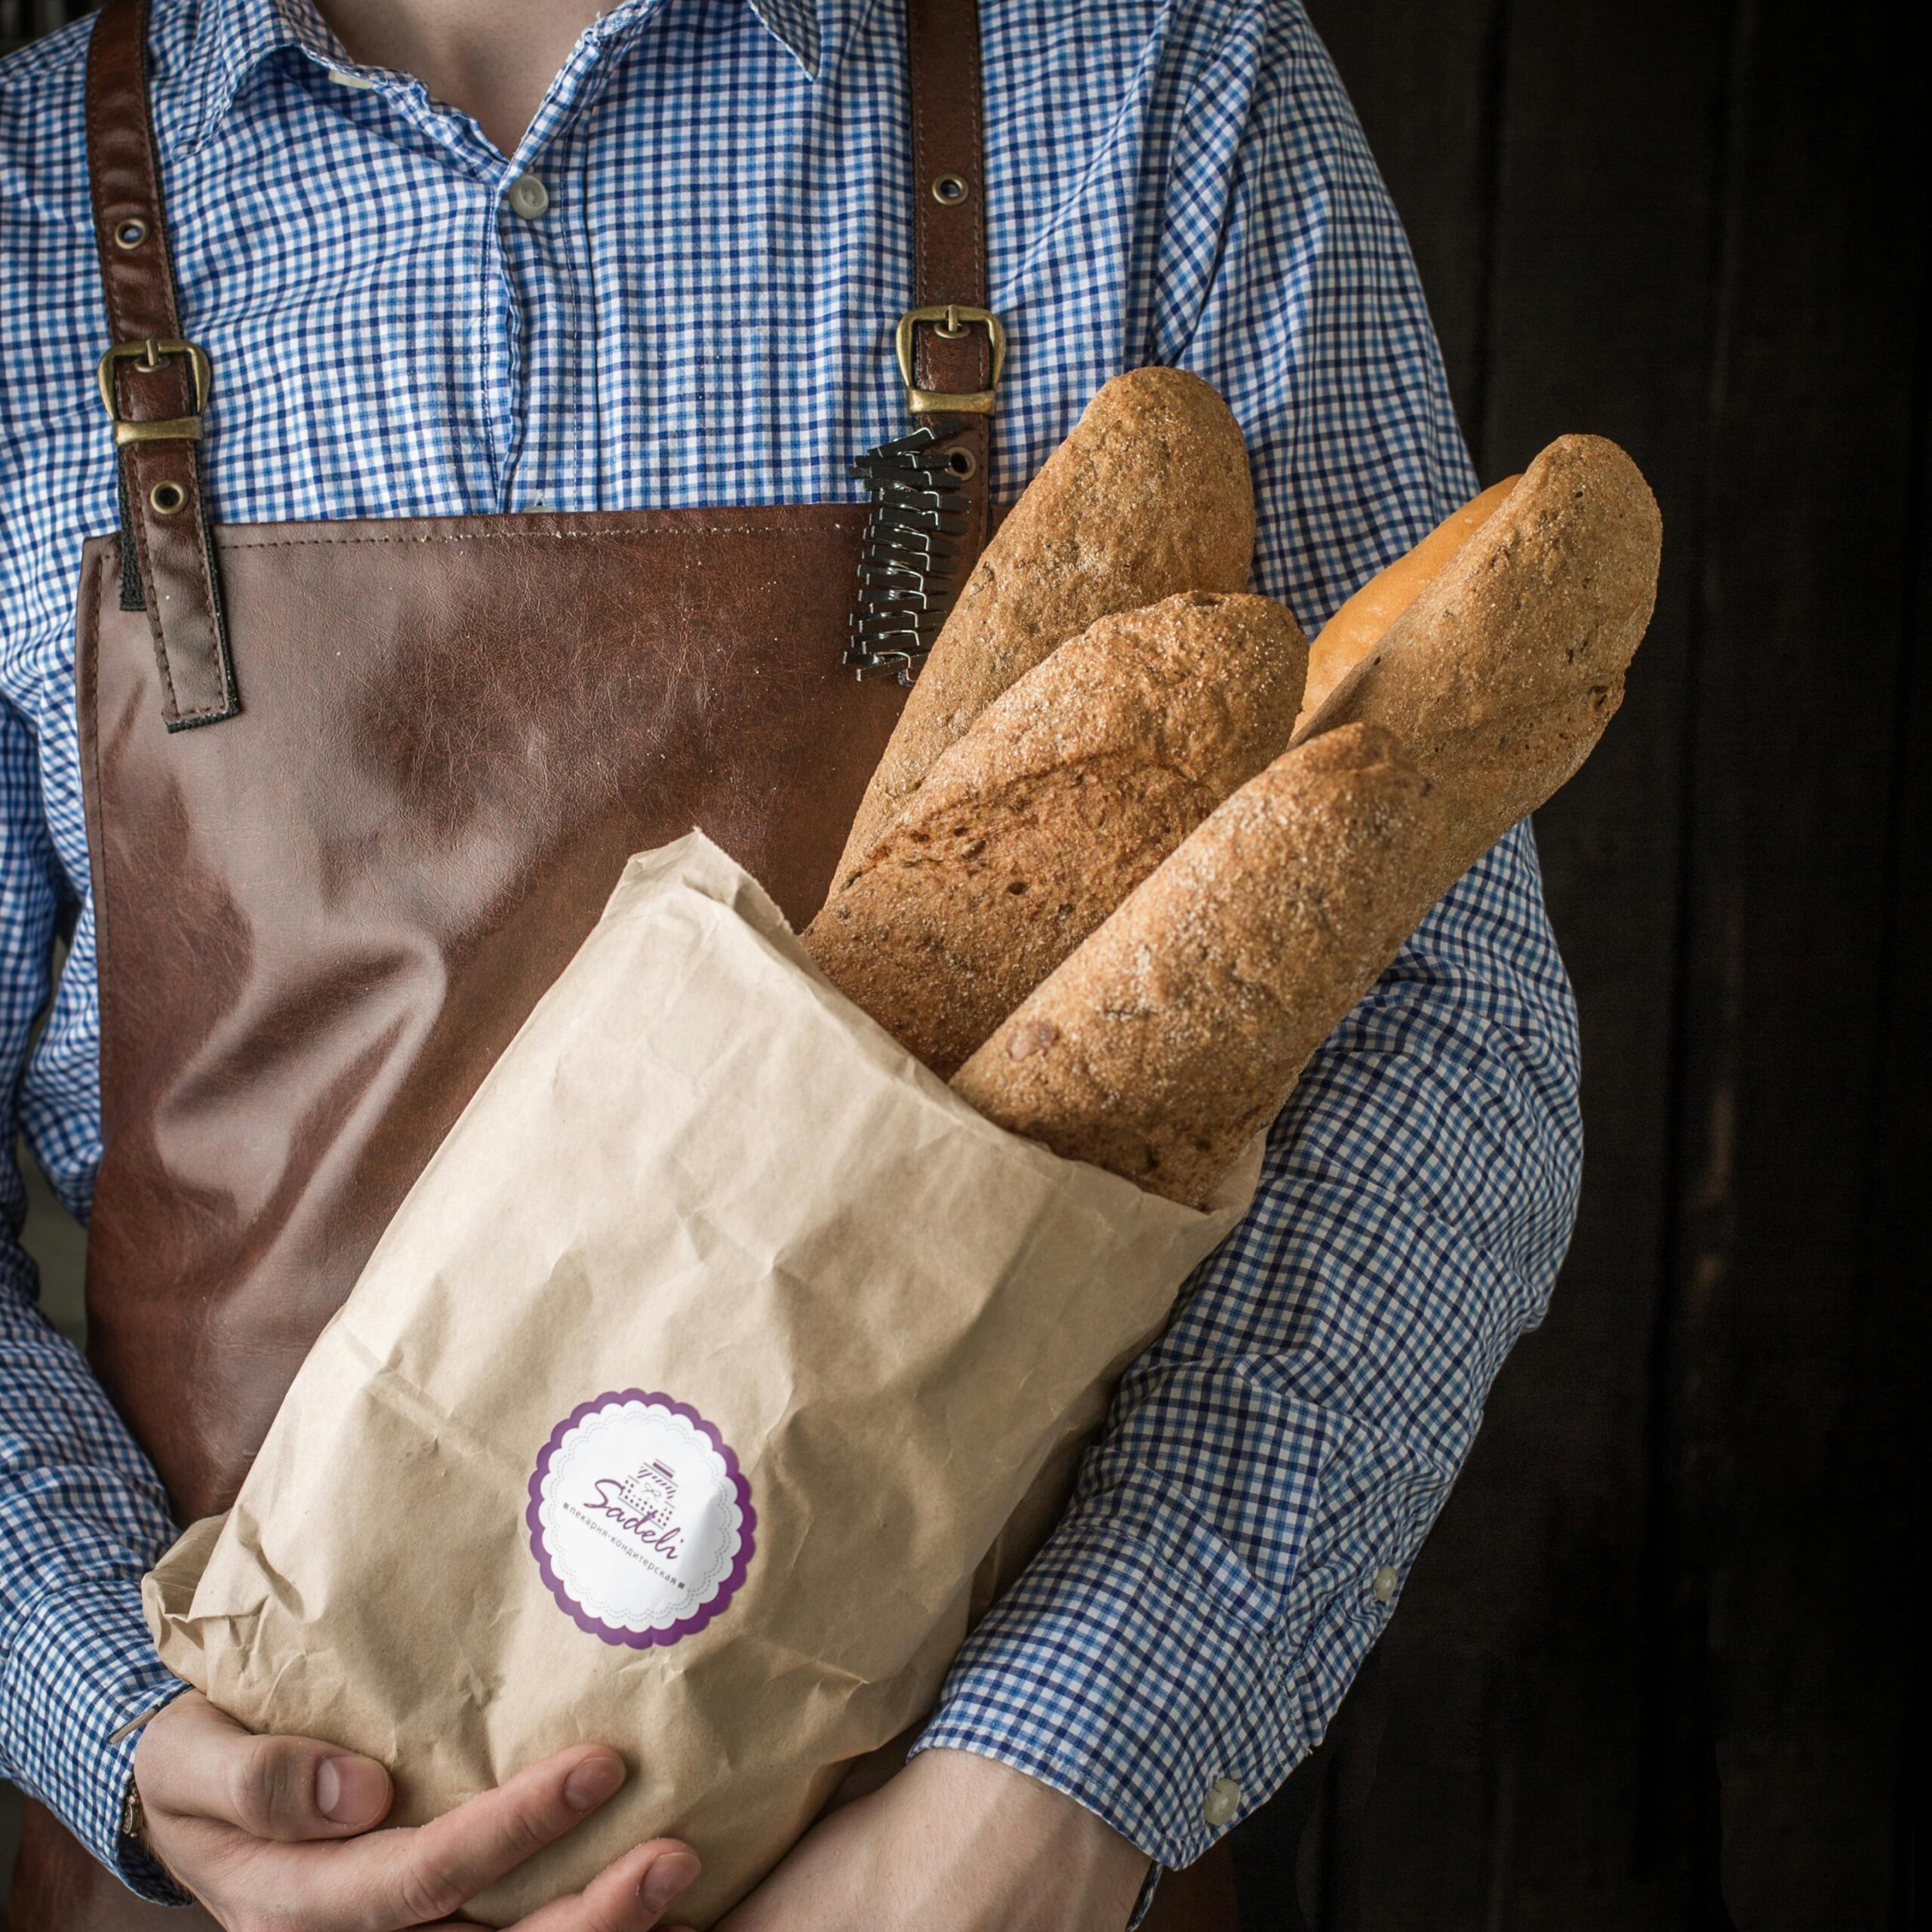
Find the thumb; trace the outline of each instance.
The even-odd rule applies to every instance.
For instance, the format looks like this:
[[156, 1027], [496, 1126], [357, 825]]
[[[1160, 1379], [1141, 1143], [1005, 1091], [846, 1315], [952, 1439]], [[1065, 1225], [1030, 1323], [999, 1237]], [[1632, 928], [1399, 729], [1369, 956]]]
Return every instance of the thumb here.
[[294, 1841], [344, 1838], [369, 1829], [386, 1815], [392, 1798], [390, 1780], [381, 1764], [316, 1740], [253, 1734], [202, 1698], [190, 1695], [177, 1701], [151, 1723], [136, 1756], [135, 1775], [143, 1804], [152, 1811], [215, 1819], [262, 1839]]

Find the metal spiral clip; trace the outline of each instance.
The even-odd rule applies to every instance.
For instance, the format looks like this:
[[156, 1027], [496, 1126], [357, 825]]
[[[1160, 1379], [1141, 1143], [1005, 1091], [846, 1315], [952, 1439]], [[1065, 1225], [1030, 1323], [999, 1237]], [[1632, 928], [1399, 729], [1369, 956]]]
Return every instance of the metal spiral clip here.
[[842, 663], [861, 679], [890, 675], [906, 687], [913, 684], [961, 588], [961, 543], [969, 521], [960, 503], [966, 481], [947, 445], [960, 425], [941, 418], [927, 420], [911, 433], [869, 450], [852, 463], [851, 474], [868, 484], [872, 506], [862, 540], [857, 598]]

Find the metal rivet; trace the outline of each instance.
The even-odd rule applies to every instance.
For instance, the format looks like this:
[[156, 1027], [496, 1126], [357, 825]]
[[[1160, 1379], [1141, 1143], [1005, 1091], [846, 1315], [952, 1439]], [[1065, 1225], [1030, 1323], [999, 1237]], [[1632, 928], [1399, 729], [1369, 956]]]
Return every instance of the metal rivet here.
[[970, 190], [968, 183], [959, 175], [949, 173], [937, 176], [931, 184], [931, 192], [934, 199], [946, 206], [957, 206], [968, 198]]
[[1239, 1808], [1242, 1788], [1238, 1780], [1224, 1775], [1217, 1779], [1208, 1792], [1203, 1805], [1203, 1818], [1210, 1826], [1218, 1829], [1229, 1824]]
[[131, 250], [140, 246], [146, 238], [149, 232], [147, 224], [139, 218], [130, 218], [116, 224], [113, 231], [113, 240], [117, 246], [125, 250]]
[[169, 516], [179, 513], [186, 506], [188, 495], [181, 485], [171, 481], [164, 481], [155, 485], [149, 493], [149, 500], [155, 511], [161, 515]]
[[1373, 1593], [1377, 1603], [1385, 1605], [1392, 1601], [1396, 1592], [1398, 1580], [1397, 1572], [1392, 1566], [1383, 1564], [1375, 1571], [1372, 1586]]
[[550, 196], [546, 184], [536, 174], [527, 173], [517, 177], [510, 185], [506, 195], [512, 210], [526, 220], [534, 220], [544, 214], [550, 205]]
[[963, 480], [969, 479], [977, 473], [979, 465], [973, 451], [962, 448], [952, 450], [946, 457], [946, 466], [956, 475]]

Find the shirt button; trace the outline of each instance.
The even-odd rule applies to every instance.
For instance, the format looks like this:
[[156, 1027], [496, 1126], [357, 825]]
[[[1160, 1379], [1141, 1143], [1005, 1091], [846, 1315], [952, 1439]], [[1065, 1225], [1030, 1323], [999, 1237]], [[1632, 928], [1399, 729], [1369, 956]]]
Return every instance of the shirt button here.
[[506, 195], [512, 211], [528, 220], [534, 220], [544, 214], [551, 203], [549, 192], [543, 180], [534, 173], [526, 173], [516, 178], [509, 186]]
[[1397, 1573], [1392, 1567], [1385, 1564], [1377, 1570], [1373, 1580], [1373, 1592], [1377, 1602], [1386, 1605], [1392, 1601], [1396, 1592], [1398, 1580]]
[[1217, 1779], [1208, 1792], [1203, 1806], [1203, 1816], [1209, 1826], [1219, 1829], [1231, 1822], [1239, 1807], [1241, 1790], [1239, 1780], [1224, 1775]]

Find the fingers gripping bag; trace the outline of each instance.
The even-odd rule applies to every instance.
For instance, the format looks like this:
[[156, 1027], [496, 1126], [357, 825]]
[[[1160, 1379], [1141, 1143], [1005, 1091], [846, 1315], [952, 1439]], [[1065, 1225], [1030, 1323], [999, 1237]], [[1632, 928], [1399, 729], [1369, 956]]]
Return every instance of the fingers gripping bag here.
[[705, 1864], [678, 1916], [712, 1924], [802, 1832], [852, 1761], [888, 1743], [930, 1709], [974, 1612], [1048, 1529], [1115, 1377], [1161, 1328], [1186, 1278], [1236, 1222], [1254, 1183], [1254, 1160], [1202, 1213], [995, 1128], [825, 981], [750, 876], [697, 833], [630, 863], [599, 924], [494, 1068], [398, 1211], [350, 1296], [305, 1361], [231, 1512], [191, 1527], [146, 1580], [148, 1620], [166, 1664], [252, 1728], [318, 1737], [383, 1761], [396, 1780], [395, 1823], [423, 1823], [554, 1749], [585, 1740], [616, 1746], [632, 1773], [619, 1796], [467, 1909], [499, 1926], [586, 1882], [613, 1857], [658, 1834], [688, 1838]]

